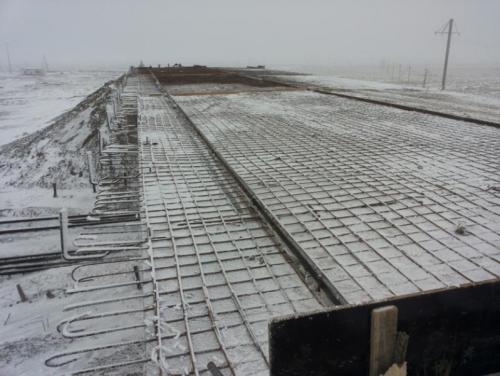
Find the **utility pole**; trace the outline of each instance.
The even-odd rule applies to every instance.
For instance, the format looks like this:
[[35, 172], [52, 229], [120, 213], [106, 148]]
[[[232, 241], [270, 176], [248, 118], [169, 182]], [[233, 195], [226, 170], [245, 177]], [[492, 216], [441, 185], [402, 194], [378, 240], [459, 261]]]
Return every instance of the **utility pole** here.
[[427, 81], [428, 69], [425, 69], [423, 83], [423, 88], [425, 88], [426, 82]]
[[441, 90], [445, 90], [447, 72], [448, 64], [451, 39], [452, 34], [459, 34], [458, 32], [454, 32], [453, 30], [453, 26], [454, 20], [450, 19], [444, 26], [440, 31], [435, 32], [435, 34], [447, 34], [447, 41], [445, 57], [442, 80]]
[[43, 67], [44, 71], [48, 72], [49, 69], [47, 61], [45, 54], [43, 56]]
[[10, 56], [9, 47], [8, 43], [6, 42], [5, 44], [7, 57], [9, 70], [9, 73], [12, 73], [12, 69]]

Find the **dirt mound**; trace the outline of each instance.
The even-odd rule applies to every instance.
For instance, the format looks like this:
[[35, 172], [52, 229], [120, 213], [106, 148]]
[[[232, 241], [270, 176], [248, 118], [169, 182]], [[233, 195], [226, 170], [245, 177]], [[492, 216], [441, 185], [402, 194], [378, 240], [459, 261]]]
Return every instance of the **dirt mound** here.
[[106, 103], [111, 94], [113, 85], [117, 81], [110, 81], [88, 96], [76, 106], [58, 117], [47, 127], [10, 143], [0, 147], [0, 185], [26, 188], [35, 186], [44, 187], [50, 187], [55, 182], [60, 188], [70, 188], [88, 186], [88, 170], [86, 166], [86, 152], [90, 150], [95, 152], [98, 147], [98, 130], [102, 129], [106, 134], [107, 126]]

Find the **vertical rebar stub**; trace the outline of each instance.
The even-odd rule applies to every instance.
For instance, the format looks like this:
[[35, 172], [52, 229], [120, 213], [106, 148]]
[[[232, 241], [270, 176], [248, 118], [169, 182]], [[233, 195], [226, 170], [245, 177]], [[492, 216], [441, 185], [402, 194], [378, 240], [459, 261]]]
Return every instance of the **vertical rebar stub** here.
[[61, 250], [63, 258], [67, 259], [68, 257], [68, 216], [66, 208], [62, 208], [59, 213], [60, 234], [60, 238]]

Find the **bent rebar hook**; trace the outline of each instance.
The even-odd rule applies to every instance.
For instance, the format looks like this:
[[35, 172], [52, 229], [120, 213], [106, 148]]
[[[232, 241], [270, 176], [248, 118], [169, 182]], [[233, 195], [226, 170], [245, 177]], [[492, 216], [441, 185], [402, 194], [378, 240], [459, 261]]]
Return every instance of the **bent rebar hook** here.
[[[56, 361], [62, 358], [69, 357], [73, 355], [86, 353], [101, 350], [117, 347], [127, 346], [137, 344], [147, 343], [156, 340], [156, 338], [152, 338], [148, 339], [131, 341], [128, 341], [93, 347], [91, 347], [70, 351], [60, 353], [52, 356], [46, 359], [44, 363], [47, 367], [53, 367], [51, 368], [60, 367], [66, 365], [70, 363], [79, 360], [76, 357], [65, 361]], [[103, 366], [106, 367], [111, 367], [109, 366]]]

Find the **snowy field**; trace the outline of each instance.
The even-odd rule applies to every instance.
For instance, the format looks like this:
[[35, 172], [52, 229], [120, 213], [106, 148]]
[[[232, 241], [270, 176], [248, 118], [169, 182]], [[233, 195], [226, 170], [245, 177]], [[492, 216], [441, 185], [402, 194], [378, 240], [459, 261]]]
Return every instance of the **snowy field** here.
[[[442, 65], [416, 65], [410, 66], [401, 64], [401, 74], [399, 64], [383, 63], [376, 65], [354, 65], [348, 66], [314, 67], [305, 66], [299, 67], [278, 67], [285, 69], [307, 73], [320, 76], [334, 76], [338, 78], [352, 79], [364, 81], [366, 85], [373, 87], [373, 83], [366, 83], [366, 81], [382, 83], [393, 84], [398, 87], [407, 86], [422, 89], [426, 68], [428, 71], [425, 88], [439, 90], [441, 85]], [[447, 79], [447, 90], [458, 93], [471, 94], [500, 99], [500, 66], [457, 66], [450, 63]]]
[[[499, 93], [500, 81], [500, 71], [493, 68], [477, 71], [460, 70], [450, 73], [447, 87], [445, 91], [440, 90], [439, 75], [429, 73], [425, 88], [418, 77], [418, 71], [414, 72], [415, 78], [409, 80], [405, 78], [392, 77], [392, 67], [389, 78], [387, 68], [381, 68], [331, 69], [319, 69], [308, 75], [278, 75], [273, 78], [286, 82], [294, 82], [304, 86], [357, 97], [402, 105], [474, 119], [491, 122], [498, 123], [500, 118], [500, 97]], [[471, 76], [467, 76], [470, 72]]]
[[[5, 145], [11, 142], [53, 124], [55, 118], [72, 109], [105, 83], [119, 76], [122, 72], [114, 71], [78, 72], [50, 72], [43, 76], [28, 76], [20, 74], [8, 75], [4, 73], [0, 75], [0, 147], [5, 146], [2, 150], [0, 168], [0, 216], [11, 216], [24, 217], [54, 215], [63, 206], [67, 207], [71, 214], [88, 212], [93, 204], [93, 197], [86, 173], [84, 144], [91, 134], [97, 118], [94, 114], [96, 103], [94, 99], [89, 99], [87, 107], [79, 109], [75, 116], [61, 120], [55, 128], [47, 128], [37, 136], [17, 141], [17, 144]], [[58, 199], [52, 197], [52, 182], [57, 182], [60, 192]]]
[[117, 71], [69, 71], [65, 72], [50, 72], [43, 76], [29, 76], [18, 73], [10, 75], [4, 72], [0, 73], [0, 145], [8, 143], [18, 138], [47, 126], [51, 120], [78, 104], [83, 98], [103, 85], [105, 82], [116, 78], [124, 72]]

